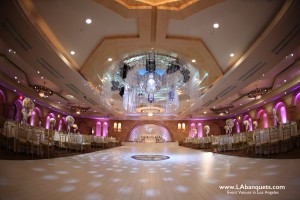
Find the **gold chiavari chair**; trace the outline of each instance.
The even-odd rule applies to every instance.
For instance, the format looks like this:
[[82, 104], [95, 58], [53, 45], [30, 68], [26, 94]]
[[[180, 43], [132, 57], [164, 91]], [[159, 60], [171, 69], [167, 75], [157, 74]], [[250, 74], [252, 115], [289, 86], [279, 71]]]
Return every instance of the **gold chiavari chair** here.
[[279, 153], [279, 131], [277, 127], [271, 127], [269, 131], [270, 139], [269, 144], [269, 148], [268, 152], [270, 156], [271, 153]]
[[29, 148], [32, 156], [33, 158], [34, 154], [41, 156], [41, 138], [43, 133], [41, 128], [35, 128], [32, 127], [28, 128], [28, 142]]
[[282, 133], [281, 148], [281, 152], [289, 151], [289, 150], [291, 146], [291, 127], [290, 123], [286, 123], [288, 124], [283, 124], [281, 125], [282, 129]]
[[89, 151], [87, 152], [91, 151], [91, 147], [92, 141], [91, 143], [92, 139], [92, 136], [88, 135], [84, 135], [83, 138], [82, 144], [84, 152], [85, 151]]
[[255, 153], [260, 155], [260, 158], [262, 154], [266, 153], [267, 149], [268, 151], [269, 143], [269, 129], [267, 128], [263, 128], [265, 129], [260, 129], [259, 131], [255, 132], [254, 136], [255, 140]]
[[299, 145], [299, 137], [297, 127], [297, 123], [295, 121], [291, 121], [291, 144], [292, 148], [298, 147]]
[[54, 136], [55, 132], [54, 130], [46, 129], [45, 128], [44, 137], [41, 142], [41, 146], [43, 151], [43, 156], [47, 155], [48, 159], [51, 152], [53, 155], [55, 151]]
[[254, 137], [255, 132], [259, 131], [257, 129], [256, 131], [252, 131], [248, 132], [245, 133], [246, 139], [246, 147], [247, 151], [246, 149], [247, 155], [250, 151], [251, 153], [252, 154], [253, 154], [255, 146], [255, 142]]
[[28, 133], [28, 126], [19, 124], [18, 129], [16, 144], [17, 148], [17, 150], [16, 148], [18, 156], [20, 151], [25, 151], [26, 154], [28, 154], [28, 146], [27, 142], [28, 136], [27, 137]]

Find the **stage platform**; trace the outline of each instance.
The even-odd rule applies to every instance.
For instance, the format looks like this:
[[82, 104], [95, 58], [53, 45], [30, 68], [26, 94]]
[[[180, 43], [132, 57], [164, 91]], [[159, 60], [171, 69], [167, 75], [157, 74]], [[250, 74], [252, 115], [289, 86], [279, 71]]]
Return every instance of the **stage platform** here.
[[146, 146], [144, 145], [149, 146], [153, 146], [168, 147], [172, 147], [179, 146], [178, 142], [177, 141], [175, 142], [170, 142], [158, 143], [154, 143], [138, 142], [121, 142], [121, 145], [126, 146]]

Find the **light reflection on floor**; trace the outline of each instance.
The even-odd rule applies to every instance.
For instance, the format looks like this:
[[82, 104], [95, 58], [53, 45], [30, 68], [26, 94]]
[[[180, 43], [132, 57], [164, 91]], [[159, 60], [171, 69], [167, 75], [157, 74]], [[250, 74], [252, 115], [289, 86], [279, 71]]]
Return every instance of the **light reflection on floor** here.
[[[0, 199], [81, 199], [85, 200], [104, 199], [175, 199], [248, 199], [297, 199], [300, 195], [300, 159], [290, 160], [255, 159], [221, 155], [180, 147], [152, 147], [142, 146], [132, 147], [124, 146], [97, 152], [69, 157], [51, 159], [23, 161], [12, 161], [0, 160]], [[280, 193], [272, 195], [266, 194], [256, 195], [229, 194], [218, 186], [237, 185], [241, 184], [258, 186], [269, 185], [285, 186], [286, 190], [275, 190]], [[135, 160], [130, 157], [137, 154], [147, 154], [151, 155], [162, 154], [171, 157], [167, 160], [157, 161], [145, 161]]]

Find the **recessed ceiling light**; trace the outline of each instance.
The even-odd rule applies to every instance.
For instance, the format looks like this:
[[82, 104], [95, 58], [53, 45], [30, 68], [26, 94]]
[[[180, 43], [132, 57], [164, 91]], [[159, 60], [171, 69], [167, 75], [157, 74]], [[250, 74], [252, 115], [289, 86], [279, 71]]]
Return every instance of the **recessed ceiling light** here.
[[37, 71], [38, 75], [40, 72], [41, 71]]
[[87, 20], [86, 18], [86, 24], [91, 24], [92, 22], [92, 20], [88, 18]]
[[263, 77], [266, 75], [262, 74]]
[[15, 76], [15, 79], [17, 79], [17, 76]]
[[34, 99], [33, 101], [35, 102], [37, 100]]
[[17, 82], [20, 83], [20, 81]]
[[191, 61], [194, 63], [197, 61], [194, 59]]
[[287, 92], [284, 92], [284, 94], [287, 94]]
[[214, 23], [213, 26], [215, 29], [219, 28], [219, 24], [218, 23]]
[[294, 54], [291, 54], [291, 56], [294, 56]]
[[112, 61], [112, 58], [108, 58], [108, 61]]
[[239, 105], [242, 106], [242, 104]]
[[75, 55], [75, 51], [71, 51], [71, 53], [70, 51], [71, 55]]
[[231, 52], [230, 57], [234, 57], [234, 53], [232, 53]]
[[16, 92], [16, 89], [14, 89], [14, 92]]
[[45, 78], [43, 77], [42, 75], [41, 79]]
[[204, 115], [205, 114], [208, 112], [204, 111]]
[[12, 52], [12, 49], [7, 50], [10, 52]]
[[284, 80], [284, 82], [285, 84], [287, 80]]

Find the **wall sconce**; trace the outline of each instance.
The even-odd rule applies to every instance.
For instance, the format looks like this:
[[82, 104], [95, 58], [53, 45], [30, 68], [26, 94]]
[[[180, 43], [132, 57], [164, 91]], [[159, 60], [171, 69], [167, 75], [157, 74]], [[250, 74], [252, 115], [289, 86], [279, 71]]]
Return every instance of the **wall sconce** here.
[[178, 123], [178, 130], [181, 130], [181, 123]]
[[121, 123], [118, 123], [118, 132], [121, 132]]
[[116, 131], [118, 127], [118, 123], [116, 122], [114, 122], [114, 131]]

